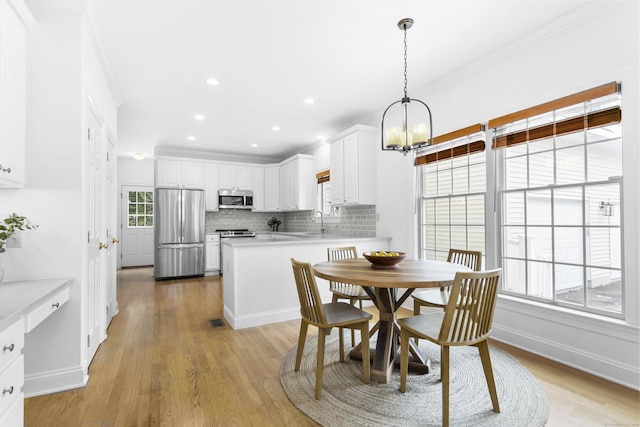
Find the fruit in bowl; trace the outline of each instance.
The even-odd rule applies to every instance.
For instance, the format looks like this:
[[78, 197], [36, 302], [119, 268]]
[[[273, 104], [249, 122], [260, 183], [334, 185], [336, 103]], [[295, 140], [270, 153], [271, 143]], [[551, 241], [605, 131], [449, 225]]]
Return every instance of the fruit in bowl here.
[[372, 264], [371, 268], [397, 268], [399, 263], [407, 256], [404, 252], [390, 251], [373, 251], [371, 252], [364, 252], [363, 257], [367, 259]]

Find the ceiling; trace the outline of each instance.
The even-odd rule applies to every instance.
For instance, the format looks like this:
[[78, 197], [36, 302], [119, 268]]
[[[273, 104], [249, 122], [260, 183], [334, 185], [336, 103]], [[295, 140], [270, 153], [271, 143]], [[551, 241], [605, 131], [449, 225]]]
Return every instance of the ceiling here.
[[[229, 1], [207, 0], [88, 0], [112, 75], [118, 103], [118, 154], [127, 157], [138, 151], [152, 158], [157, 148], [200, 151], [280, 160], [356, 123], [379, 116], [387, 105], [403, 96], [403, 35], [396, 25], [401, 18], [412, 17], [416, 23], [408, 32], [408, 92], [424, 86], [467, 64], [550, 25], [589, 3], [576, 0], [465, 1], [385, 0], [243, 0]], [[220, 84], [212, 87], [205, 82], [214, 77]], [[316, 101], [310, 105], [304, 103], [309, 96]], [[194, 120], [195, 114], [203, 114], [204, 120]]]

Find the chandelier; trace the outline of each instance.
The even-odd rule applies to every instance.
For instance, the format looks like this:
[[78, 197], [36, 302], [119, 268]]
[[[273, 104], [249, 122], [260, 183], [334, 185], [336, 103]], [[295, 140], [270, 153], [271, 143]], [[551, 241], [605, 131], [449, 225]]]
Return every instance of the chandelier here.
[[[422, 101], [417, 99], [409, 98], [407, 94], [407, 30], [412, 27], [414, 21], [410, 18], [406, 18], [399, 21], [397, 25], [404, 33], [404, 97], [388, 106], [383, 114], [381, 127], [382, 143], [382, 150], [390, 150], [401, 151], [405, 155], [413, 149], [427, 146], [432, 144], [433, 139], [432, 124], [432, 118], [430, 108]], [[392, 125], [385, 128], [385, 118], [388, 112], [396, 112], [395, 117], [399, 108], [391, 108], [398, 105], [401, 107], [402, 125], [400, 126]], [[412, 100], [415, 103], [411, 105]]]

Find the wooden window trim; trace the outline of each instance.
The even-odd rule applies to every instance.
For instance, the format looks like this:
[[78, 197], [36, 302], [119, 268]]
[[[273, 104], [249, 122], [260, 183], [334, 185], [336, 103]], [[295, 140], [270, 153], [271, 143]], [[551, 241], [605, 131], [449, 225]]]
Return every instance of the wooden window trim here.
[[621, 123], [621, 107], [614, 107], [614, 108], [603, 110], [540, 126], [508, 134], [495, 137], [492, 144], [492, 149], [499, 149], [519, 144], [537, 140], [581, 131], [585, 129], [601, 127], [614, 123]]
[[490, 120], [488, 123], [489, 128], [494, 128], [535, 116], [557, 110], [566, 107], [588, 101], [597, 98], [621, 92], [621, 82], [612, 82], [590, 89], [529, 108]]
[[451, 158], [458, 157], [484, 151], [485, 149], [485, 140], [479, 140], [466, 144], [442, 150], [415, 158], [415, 166], [418, 166], [435, 162]]
[[330, 171], [328, 168], [327, 170], [321, 171], [317, 173], [316, 174], [317, 184], [319, 184], [330, 181]]
[[[414, 165], [418, 166], [456, 157], [462, 156], [478, 152], [484, 151], [485, 147], [485, 140], [478, 140], [476, 141], [448, 148], [441, 149], [431, 153], [420, 155], [414, 160]], [[440, 144], [485, 131], [484, 124], [476, 124], [435, 137], [433, 139], [433, 145]]]

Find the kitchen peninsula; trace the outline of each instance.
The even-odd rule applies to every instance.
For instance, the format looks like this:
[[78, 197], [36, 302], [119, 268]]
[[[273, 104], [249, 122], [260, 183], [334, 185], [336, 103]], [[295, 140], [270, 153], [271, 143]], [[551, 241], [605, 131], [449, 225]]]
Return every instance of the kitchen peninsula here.
[[[324, 237], [307, 233], [261, 233], [256, 238], [240, 239], [230, 239], [222, 244], [223, 258], [223, 290], [224, 316], [228, 324], [234, 329], [239, 329], [300, 318], [300, 305], [290, 261], [291, 257], [304, 262], [315, 263], [327, 260], [327, 247], [355, 246], [360, 257], [362, 252], [371, 251], [390, 250], [391, 238], [385, 237], [364, 238], [329, 236]], [[318, 287], [323, 301], [328, 302], [332, 300], [328, 282], [318, 278]]]

